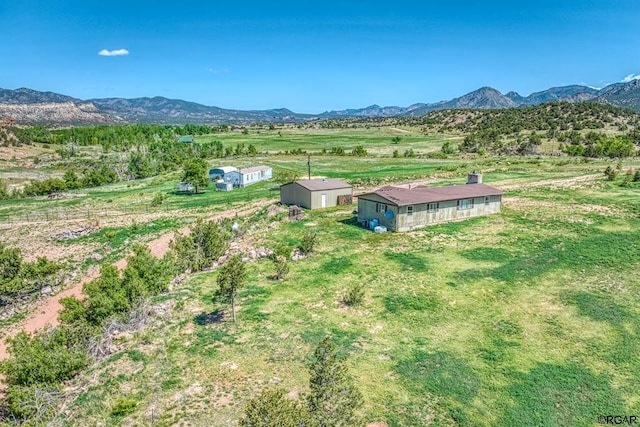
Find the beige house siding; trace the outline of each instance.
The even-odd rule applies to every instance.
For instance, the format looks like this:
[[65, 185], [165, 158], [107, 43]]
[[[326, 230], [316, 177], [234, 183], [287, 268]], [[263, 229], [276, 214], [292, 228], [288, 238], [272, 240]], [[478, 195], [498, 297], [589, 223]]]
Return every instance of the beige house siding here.
[[[358, 222], [368, 221], [374, 218], [378, 219], [380, 225], [385, 225], [390, 231], [406, 231], [432, 224], [461, 220], [500, 212], [502, 196], [498, 195], [465, 199], [474, 201], [469, 209], [458, 209], [458, 200], [444, 201], [434, 203], [435, 211], [429, 212], [429, 203], [398, 207], [380, 196], [374, 194], [370, 194], [363, 198], [358, 198]], [[394, 215], [390, 219], [385, 215], [386, 211], [391, 211]], [[410, 206], [413, 214], [409, 215]]]
[[311, 205], [310, 209], [315, 209], [322, 208], [322, 195], [325, 195], [325, 199], [326, 207], [333, 207], [337, 205], [338, 196], [343, 195], [352, 195], [352, 188], [343, 188], [341, 189], [323, 190], [319, 190], [311, 192]]
[[311, 204], [311, 192], [294, 182], [288, 184], [282, 185], [280, 188], [281, 203], [287, 205], [297, 205], [306, 208], [310, 208]]
[[[352, 188], [346, 188], [323, 190], [319, 190], [311, 191], [294, 182], [280, 187], [281, 203], [288, 205], [297, 205], [304, 208], [311, 209], [317, 209], [325, 207], [330, 207], [337, 206], [338, 196], [345, 195], [352, 195], [353, 192]], [[322, 206], [323, 194], [325, 197], [325, 206]]]
[[[363, 223], [372, 219], [378, 219], [378, 224], [384, 226], [391, 231], [396, 231], [396, 220], [398, 216], [398, 210], [403, 208], [397, 207], [385, 199], [375, 194], [368, 194], [366, 200], [359, 196], [358, 201], [358, 212], [357, 216], [358, 222]], [[392, 219], [386, 216], [386, 211], [391, 211], [393, 215]]]

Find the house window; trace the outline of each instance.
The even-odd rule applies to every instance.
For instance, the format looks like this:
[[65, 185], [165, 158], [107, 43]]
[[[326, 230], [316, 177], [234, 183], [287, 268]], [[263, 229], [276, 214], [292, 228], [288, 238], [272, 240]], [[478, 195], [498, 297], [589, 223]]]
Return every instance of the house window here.
[[376, 212], [379, 213], [385, 213], [387, 210], [387, 205], [382, 203], [376, 203]]
[[429, 203], [427, 207], [427, 212], [429, 213], [433, 213], [437, 212], [438, 208], [438, 203]]
[[413, 215], [413, 206], [408, 206], [407, 209], [407, 215], [409, 216]]
[[467, 210], [473, 208], [473, 199], [461, 199], [457, 201], [457, 209], [460, 210]]
[[490, 201], [490, 200], [489, 196], [485, 196], [484, 199], [484, 203], [485, 205], [489, 205]]

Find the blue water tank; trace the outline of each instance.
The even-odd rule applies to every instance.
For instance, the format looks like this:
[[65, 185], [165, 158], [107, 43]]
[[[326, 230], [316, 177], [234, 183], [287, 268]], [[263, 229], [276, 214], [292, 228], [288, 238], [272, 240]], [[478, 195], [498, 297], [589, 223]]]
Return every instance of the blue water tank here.
[[378, 227], [379, 223], [379, 222], [377, 218], [375, 218], [369, 221], [369, 229], [374, 230], [377, 225]]

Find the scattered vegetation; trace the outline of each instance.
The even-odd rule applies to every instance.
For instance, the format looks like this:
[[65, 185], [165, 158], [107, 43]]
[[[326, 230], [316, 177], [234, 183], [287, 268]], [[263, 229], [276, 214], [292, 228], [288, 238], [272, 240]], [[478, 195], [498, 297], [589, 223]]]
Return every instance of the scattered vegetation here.
[[[174, 128], [137, 139], [140, 143], [112, 143], [105, 152], [101, 142], [52, 138], [58, 131], [32, 131], [42, 159], [34, 179], [57, 178], [70, 188], [82, 188], [87, 158], [113, 169], [118, 180], [145, 179], [93, 188], [77, 199], [15, 199], [2, 202], [0, 221], [7, 225], [14, 212], [41, 213], [54, 206], [69, 210], [90, 200], [115, 210], [139, 203], [146, 208], [161, 194], [163, 209], [149, 209], [149, 215], [171, 215], [172, 219], [152, 223], [137, 218], [123, 226], [109, 226], [66, 245], [100, 245], [101, 249], [119, 251], [153, 234], [185, 225], [175, 218], [243, 209], [245, 205], [278, 197], [266, 183], [228, 193], [208, 191], [194, 198], [171, 192], [186, 159], [230, 158], [248, 165], [257, 156], [288, 180], [306, 174], [306, 152], [312, 153], [313, 174], [342, 178], [362, 187], [425, 179], [443, 184], [464, 182], [468, 170], [484, 171], [486, 181], [507, 191], [502, 214], [399, 234], [374, 234], [354, 224], [351, 206], [308, 212], [308, 219], [288, 223], [282, 213], [270, 217], [264, 209], [241, 229], [250, 245], [275, 248], [275, 256], [243, 263], [243, 280], [232, 285], [222, 266], [208, 271], [229, 250], [231, 223], [196, 221], [188, 234], [175, 236], [169, 256], [159, 261], [139, 247], [123, 272], [104, 266], [100, 277], [85, 286], [86, 300], [65, 299], [59, 327], [32, 335], [15, 335], [0, 369], [7, 380], [4, 419], [38, 425], [57, 424], [114, 425], [232, 424], [251, 425], [350, 425], [378, 421], [390, 425], [592, 425], [601, 413], [637, 413], [635, 382], [638, 375], [638, 297], [632, 284], [638, 282], [638, 160], [632, 157], [612, 163], [608, 156], [631, 141], [635, 151], [637, 118], [624, 112], [591, 110], [551, 131], [553, 111], [572, 111], [559, 104], [541, 123], [525, 116], [517, 132], [487, 121], [496, 111], [438, 112], [428, 118], [338, 121], [253, 127], [244, 135], [241, 129], [179, 132], [198, 136], [195, 143], [177, 144]], [[112, 334], [150, 301], [167, 310], [163, 318], [139, 332]], [[462, 148], [466, 135], [485, 133], [496, 140], [469, 151]], [[231, 303], [241, 322], [226, 322], [219, 303]], [[334, 347], [308, 357], [327, 332]], [[4, 272], [12, 270], [14, 256], [5, 245], [1, 256]], [[17, 182], [12, 172], [2, 175], [9, 197]], [[598, 157], [589, 158], [565, 151], [579, 145]], [[198, 272], [176, 281], [168, 292], [169, 277], [184, 271]], [[391, 142], [400, 121], [410, 132]], [[31, 277], [20, 254], [23, 281]], [[156, 142], [164, 147], [157, 156], [149, 149]], [[290, 259], [292, 250], [314, 256]], [[352, 375], [333, 376], [345, 372], [347, 354]], [[359, 145], [367, 156], [350, 155]], [[586, 124], [597, 115], [603, 126]], [[118, 340], [110, 348], [107, 337]], [[18, 160], [6, 162], [19, 169]]]
[[365, 293], [364, 284], [360, 283], [352, 286], [345, 292], [343, 299], [344, 303], [349, 306], [357, 306], [362, 304], [364, 300]]
[[317, 238], [317, 233], [312, 230], [308, 230], [303, 236], [298, 248], [302, 254], [307, 255], [311, 254], [314, 250], [316, 244]]
[[353, 380], [348, 371], [344, 361], [338, 358], [335, 345], [330, 337], [326, 336], [320, 342], [315, 350], [313, 360], [309, 368], [310, 377], [309, 384], [310, 391], [306, 398], [306, 405], [298, 400], [287, 398], [284, 390], [280, 389], [263, 391], [259, 396], [249, 402], [244, 416], [239, 425], [246, 427], [271, 426], [315, 426], [320, 427], [343, 426], [355, 426], [361, 423], [358, 416], [358, 412], [363, 403], [362, 396], [355, 386]]
[[0, 242], [0, 308], [11, 304], [18, 300], [32, 296], [48, 286], [50, 287], [59, 285], [63, 278], [60, 273], [62, 266], [43, 257], [39, 257], [35, 262], [24, 262], [22, 255], [21, 250], [17, 248], [9, 248]]
[[230, 304], [232, 312], [232, 319], [235, 324], [236, 320], [235, 302], [239, 291], [245, 284], [246, 276], [246, 268], [245, 264], [242, 260], [240, 255], [234, 255], [223, 265], [218, 276], [217, 281], [218, 288], [214, 295], [214, 301], [228, 302]]
[[228, 248], [232, 236], [230, 224], [226, 221], [222, 222], [208, 221], [198, 218], [187, 235], [178, 235], [170, 242], [170, 252], [168, 256], [179, 271], [199, 271], [211, 266], [213, 262], [223, 255]]

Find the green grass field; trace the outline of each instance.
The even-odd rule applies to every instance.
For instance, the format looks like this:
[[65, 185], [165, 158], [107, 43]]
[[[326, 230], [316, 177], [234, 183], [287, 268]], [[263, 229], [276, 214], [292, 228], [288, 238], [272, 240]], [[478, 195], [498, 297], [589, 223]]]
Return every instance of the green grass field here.
[[[313, 256], [290, 263], [290, 274], [280, 283], [269, 278], [275, 269], [268, 259], [249, 263], [247, 286], [242, 291], [237, 325], [227, 321], [209, 323], [209, 315], [227, 307], [212, 303], [217, 271], [194, 274], [152, 303], [164, 309], [147, 329], [118, 337], [117, 352], [97, 363], [70, 384], [83, 388], [66, 412], [64, 425], [235, 425], [247, 401], [265, 388], [282, 387], [293, 395], [307, 391], [309, 356], [324, 334], [332, 334], [366, 400], [362, 415], [367, 422], [384, 422], [391, 426], [595, 426], [600, 415], [640, 415], [640, 394], [636, 385], [640, 374], [640, 183], [626, 188], [604, 179], [603, 168], [616, 162], [555, 157], [453, 157], [443, 160], [390, 158], [391, 136], [402, 136], [398, 146], [424, 150], [439, 149], [445, 137], [429, 137], [390, 129], [313, 132], [308, 138], [296, 131], [282, 132], [282, 142], [274, 130], [202, 138], [255, 144], [263, 154], [255, 158], [225, 159], [221, 164], [264, 164], [305, 174], [307, 157], [276, 154], [292, 148], [315, 150], [364, 145], [372, 157], [313, 156], [313, 175], [344, 178], [363, 188], [389, 182], [428, 180], [435, 185], [463, 183], [469, 170], [483, 171], [485, 182], [506, 190], [501, 214], [402, 233], [375, 234], [356, 225], [351, 206], [311, 212], [304, 221], [292, 222], [260, 212], [248, 220], [252, 246], [297, 245], [307, 229], [316, 230], [320, 239]], [[193, 197], [174, 193], [177, 175], [119, 184], [84, 191], [86, 196], [58, 201], [39, 198], [10, 201], [0, 207], [0, 221], [15, 215], [76, 207], [147, 213], [154, 194], [167, 194], [167, 200], [157, 210], [172, 217], [148, 229], [149, 234], [178, 227], [187, 218], [229, 209], [238, 209], [253, 201], [279, 199], [272, 182], [226, 193], [208, 192]], [[143, 228], [108, 228], [82, 239], [119, 246], [146, 235]], [[366, 286], [363, 305], [349, 308], [341, 302], [345, 291], [358, 283]], [[636, 159], [623, 162], [622, 169], [640, 166]]]
[[[216, 272], [198, 274], [163, 299], [174, 306], [173, 314], [147, 331], [123, 340], [123, 351], [98, 364], [86, 376], [98, 382], [75, 402], [72, 421], [116, 425], [123, 420], [112, 415], [112, 405], [122, 393], [139, 403], [129, 420], [134, 423], [149, 422], [152, 407], [157, 425], [192, 424], [227, 425], [240, 416], [244, 402], [266, 386], [305, 391], [308, 356], [323, 335], [330, 332], [348, 360], [366, 403], [363, 415], [367, 421], [384, 421], [393, 426], [452, 425], [591, 426], [604, 414], [634, 414], [640, 411], [636, 380], [640, 374], [640, 300], [638, 204], [628, 199], [633, 192], [601, 181], [555, 193], [547, 187], [508, 192], [502, 214], [400, 234], [374, 234], [355, 225], [349, 208], [312, 212], [306, 221], [282, 224], [262, 237], [265, 245], [296, 244], [305, 230], [314, 228], [321, 236], [317, 254], [291, 264], [291, 273], [283, 283], [269, 280], [273, 267], [267, 260], [251, 263], [248, 285], [243, 292], [238, 324], [202, 322], [203, 314], [222, 308], [212, 303]], [[339, 302], [346, 289], [358, 283], [365, 283], [366, 297], [363, 306], [349, 309]]]

